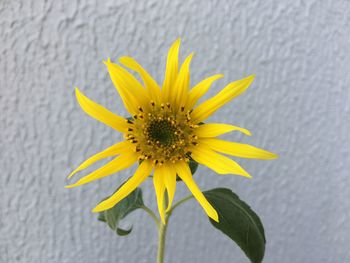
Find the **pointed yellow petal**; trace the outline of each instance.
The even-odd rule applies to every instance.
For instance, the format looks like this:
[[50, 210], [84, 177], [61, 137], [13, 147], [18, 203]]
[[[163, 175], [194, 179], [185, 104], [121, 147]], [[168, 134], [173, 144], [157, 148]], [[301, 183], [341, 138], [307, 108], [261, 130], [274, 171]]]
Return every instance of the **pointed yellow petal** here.
[[244, 158], [263, 159], [265, 160], [274, 159], [278, 157], [276, 154], [270, 152], [250, 145], [234, 142], [230, 142], [218, 139], [212, 138], [207, 138], [199, 140], [201, 141], [198, 142], [207, 146], [213, 150], [216, 151], [238, 157]]
[[174, 168], [172, 164], [165, 164], [161, 166], [161, 173], [163, 174], [164, 182], [167, 191], [168, 197], [168, 205], [166, 210], [167, 212], [171, 209], [175, 193], [176, 189], [176, 173]]
[[137, 161], [138, 157], [137, 153], [131, 152], [130, 153], [126, 153], [119, 156], [114, 159], [98, 169], [82, 178], [75, 183], [70, 185], [67, 185], [66, 188], [71, 188], [82, 185], [101, 178], [108, 176], [121, 170], [125, 169], [129, 167]]
[[164, 181], [163, 179], [165, 175], [161, 166], [156, 166], [155, 169], [153, 177], [153, 181], [156, 195], [157, 199], [158, 208], [161, 220], [162, 220], [163, 224], [165, 224], [165, 207], [164, 200], [165, 186]]
[[135, 173], [126, 183], [121, 186], [119, 190], [110, 197], [107, 199], [98, 204], [92, 211], [95, 212], [100, 212], [111, 208], [119, 202], [126, 197], [140, 185], [150, 174], [153, 168], [152, 164], [149, 160], [145, 160], [140, 164]]
[[160, 104], [161, 94], [160, 88], [156, 82], [146, 70], [134, 59], [130, 57], [124, 56], [119, 59], [119, 62], [125, 66], [137, 72], [141, 77], [146, 87], [149, 96], [156, 104]]
[[86, 160], [73, 171], [67, 178], [69, 179], [76, 173], [85, 169], [96, 162], [105, 158], [117, 155], [130, 149], [131, 145], [128, 141], [123, 141], [111, 146], [104, 150], [92, 156]]
[[175, 100], [173, 101], [174, 103], [175, 110], [178, 110], [181, 106], [185, 107], [188, 95], [189, 90], [190, 78], [190, 69], [189, 69], [192, 58], [194, 53], [191, 53], [185, 60], [181, 67], [179, 74], [174, 85], [171, 90], [171, 95]]
[[208, 216], [217, 222], [219, 221], [218, 215], [216, 211], [213, 207], [207, 200], [193, 179], [190, 169], [187, 163], [185, 162], [179, 162], [175, 165], [177, 173], [189, 189], [193, 195], [200, 204]]
[[162, 94], [163, 102], [171, 102], [171, 90], [173, 87], [177, 78], [178, 74], [178, 61], [180, 44], [181, 40], [177, 39], [172, 45], [169, 50], [167, 59], [165, 76], [163, 84]]
[[121, 132], [125, 132], [127, 130], [128, 126], [126, 119], [123, 118], [111, 112], [95, 102], [91, 100], [82, 93], [80, 92], [78, 88], [75, 88], [75, 92], [77, 100], [82, 109], [90, 116], [95, 119], [105, 124], [116, 130]]
[[218, 74], [207, 78], [198, 83], [197, 85], [193, 87], [189, 93], [189, 94], [186, 107], [188, 109], [192, 109], [196, 103], [209, 89], [213, 82], [223, 77], [225, 75], [219, 74]]
[[249, 77], [233, 82], [229, 84], [221, 91], [218, 94], [199, 105], [197, 108], [195, 108], [191, 114], [192, 121], [195, 123], [198, 123], [206, 119], [218, 109], [242, 93], [247, 89], [254, 79], [254, 75], [249, 76]]
[[222, 174], [235, 174], [251, 178], [251, 177], [239, 164], [232, 160], [222, 155], [215, 152], [205, 145], [199, 144], [195, 146], [190, 149], [191, 153], [191, 157], [197, 162], [208, 167], [213, 170], [217, 173]]
[[246, 129], [237, 126], [226, 124], [214, 123], [211, 123], [207, 124], [200, 125], [194, 130], [195, 134], [199, 137], [206, 137], [204, 138], [211, 137], [216, 137], [229, 132], [234, 131], [236, 130], [241, 132], [246, 135], [251, 136], [251, 132]]
[[145, 108], [149, 107], [149, 99], [148, 95], [143, 87], [137, 80], [134, 76], [133, 76], [126, 70], [120, 66], [111, 62], [109, 58], [108, 60], [104, 62], [107, 67], [109, 73], [112, 81], [119, 93], [123, 101], [125, 106], [129, 112], [133, 115], [137, 113], [140, 106]]

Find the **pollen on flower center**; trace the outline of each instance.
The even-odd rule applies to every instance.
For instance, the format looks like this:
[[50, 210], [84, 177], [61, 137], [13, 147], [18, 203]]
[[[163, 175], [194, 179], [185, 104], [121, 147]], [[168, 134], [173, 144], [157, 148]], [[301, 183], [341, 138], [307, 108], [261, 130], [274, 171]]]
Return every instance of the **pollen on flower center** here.
[[189, 147], [196, 144], [197, 136], [193, 135], [193, 129], [198, 126], [193, 124], [192, 125], [189, 111], [185, 111], [184, 106], [176, 110], [171, 107], [170, 103], [157, 105], [151, 101], [149, 110], [146, 110], [139, 106], [139, 113], [133, 116], [133, 120], [128, 120], [129, 124], [132, 124], [132, 128], [129, 129], [127, 134], [125, 134], [125, 138], [135, 145], [135, 151], [140, 153], [139, 158], [140, 160], [147, 159], [153, 160], [155, 164], [162, 164], [166, 161], [175, 162], [179, 160], [188, 160], [191, 153], [188, 150]]

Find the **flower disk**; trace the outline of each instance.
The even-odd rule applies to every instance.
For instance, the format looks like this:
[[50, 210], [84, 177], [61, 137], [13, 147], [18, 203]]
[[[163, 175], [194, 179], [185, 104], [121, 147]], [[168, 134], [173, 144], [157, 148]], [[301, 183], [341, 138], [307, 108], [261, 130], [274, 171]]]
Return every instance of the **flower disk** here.
[[[125, 67], [138, 73], [143, 81], [143, 85], [125, 68], [108, 60], [104, 62], [107, 67], [110, 77], [131, 117], [126, 119], [111, 112], [87, 97], [76, 88], [76, 95], [78, 103], [87, 114], [114, 129], [124, 134], [125, 141], [117, 143], [90, 157], [71, 173], [69, 179], [76, 173], [85, 169], [94, 163], [105, 158], [114, 157], [111, 161], [72, 184], [65, 187], [72, 188], [111, 175], [138, 163], [139, 165], [134, 175], [123, 184], [115, 193], [95, 207], [92, 211], [97, 212], [106, 210], [112, 207], [127, 196], [153, 173], [153, 180], [160, 217], [164, 223], [165, 213], [171, 209], [176, 189], [176, 177], [180, 177], [203, 208], [207, 215], [215, 221], [219, 220], [217, 212], [207, 200], [193, 179], [189, 166], [190, 159], [205, 166], [220, 174], [235, 174], [250, 178], [249, 174], [236, 162], [225, 155], [244, 158], [267, 159], [274, 159], [277, 155], [250, 145], [226, 141], [216, 138], [221, 135], [233, 131], [238, 131], [250, 137], [250, 132], [243, 128], [227, 124], [215, 123], [202, 123], [221, 107], [245, 91], [253, 80], [255, 76], [249, 76], [243, 79], [230, 83], [216, 95], [201, 103], [197, 102], [208, 90], [213, 82], [223, 76], [219, 74], [206, 78], [190, 89], [190, 63], [194, 54], [190, 54], [179, 68], [179, 54], [180, 40], [176, 40], [169, 50], [164, 81], [161, 88], [140, 64], [130, 57], [123, 57], [118, 61]], [[167, 208], [164, 201], [167, 193]]]
[[174, 111], [170, 103], [163, 103], [157, 106], [152, 100], [150, 103], [151, 107], [147, 113], [142, 107], [139, 107], [139, 113], [134, 115], [132, 120], [127, 120], [131, 127], [125, 135], [125, 139], [136, 145], [135, 150], [136, 152], [140, 153], [139, 158], [141, 160], [151, 160], [156, 165], [161, 165], [167, 162], [176, 163], [174, 162], [184, 160], [188, 162], [191, 153], [189, 149], [191, 146], [196, 145], [198, 137], [194, 134], [194, 130], [198, 125], [191, 124], [190, 112], [184, 110], [183, 106], [179, 112]]

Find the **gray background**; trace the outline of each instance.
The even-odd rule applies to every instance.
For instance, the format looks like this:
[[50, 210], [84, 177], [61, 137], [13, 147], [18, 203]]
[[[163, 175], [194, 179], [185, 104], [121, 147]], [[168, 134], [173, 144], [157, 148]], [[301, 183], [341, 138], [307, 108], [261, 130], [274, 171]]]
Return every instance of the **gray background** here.
[[[158, 81], [162, 81], [167, 49], [177, 37], [182, 37], [181, 59], [191, 51], [197, 52], [192, 67], [192, 84], [211, 74], [222, 73], [226, 76], [215, 85], [208, 94], [213, 95], [227, 83], [253, 73], [257, 75], [255, 82], [245, 94], [218, 112], [211, 120], [231, 123], [251, 129], [253, 136], [247, 138], [234, 133], [224, 138], [250, 143], [279, 153], [280, 159], [273, 161], [243, 160], [239, 162], [255, 177], [251, 180], [235, 176], [219, 176], [205, 168], [200, 168], [195, 178], [203, 190], [221, 186], [230, 187], [260, 215], [266, 229], [267, 243], [265, 262], [297, 263], [302, 262], [350, 262], [350, 174], [349, 112], [350, 102], [350, 1], [193, 1], [100, 1], [94, 0], [76, 1], [0, 0], [0, 120], [1, 126], [0, 175], [0, 262], [88, 262], [155, 262], [157, 235], [152, 221], [141, 211], [137, 211], [124, 222], [125, 226], [134, 225], [134, 232], [128, 237], [118, 237], [103, 224], [98, 222], [90, 210], [98, 201], [112, 192], [132, 171], [125, 171], [100, 181], [72, 190], [64, 189], [66, 175], [88, 156], [103, 149], [121, 138], [119, 134], [86, 116], [78, 106], [74, 97], [73, 86], [77, 85], [90, 97], [121, 115], [126, 113], [102, 63], [109, 56], [115, 60], [122, 55], [132, 55], [150, 71]], [[167, 241], [166, 262], [248, 262], [243, 253], [227, 238], [211, 227], [199, 205], [192, 201], [179, 209], [171, 220]], [[144, 184], [145, 200], [154, 208], [155, 199], [151, 181]], [[176, 198], [186, 195], [188, 190], [180, 185]]]

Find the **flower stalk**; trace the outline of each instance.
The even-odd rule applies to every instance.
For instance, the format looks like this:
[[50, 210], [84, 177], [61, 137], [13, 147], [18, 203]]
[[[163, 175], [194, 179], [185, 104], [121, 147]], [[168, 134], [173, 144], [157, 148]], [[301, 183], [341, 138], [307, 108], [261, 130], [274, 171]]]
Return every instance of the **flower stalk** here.
[[161, 223], [159, 224], [158, 233], [158, 248], [157, 259], [157, 263], [164, 263], [165, 244], [167, 227], [168, 221], [170, 214], [167, 213], [165, 217], [165, 223]]
[[157, 217], [151, 209], [144, 205], [140, 208], [142, 209], [151, 217], [159, 229], [160, 225], [160, 222]]
[[180, 200], [173, 205], [169, 211], [165, 213], [164, 223], [157, 221], [159, 222], [158, 227], [158, 246], [157, 259], [157, 263], [164, 263], [165, 245], [166, 237], [166, 233], [170, 217], [175, 208], [179, 206], [189, 200], [193, 198], [193, 194], [188, 196]]

